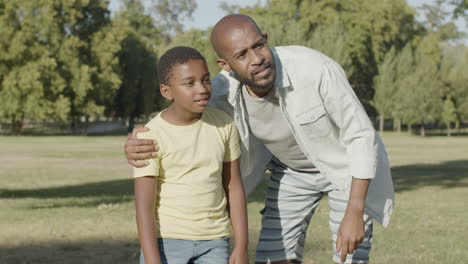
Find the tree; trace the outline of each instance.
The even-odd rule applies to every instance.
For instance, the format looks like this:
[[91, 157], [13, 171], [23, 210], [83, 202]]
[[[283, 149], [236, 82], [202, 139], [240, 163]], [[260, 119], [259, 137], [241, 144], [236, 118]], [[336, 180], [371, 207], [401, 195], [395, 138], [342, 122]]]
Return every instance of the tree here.
[[194, 0], [152, 0], [153, 6], [152, 10], [155, 18], [156, 26], [160, 29], [163, 34], [160, 36], [165, 38], [168, 43], [173, 35], [182, 33], [183, 29], [182, 20], [191, 18], [193, 13], [197, 6], [196, 1]]
[[[434, 50], [426, 48], [431, 45], [425, 42], [428, 42], [437, 45], [439, 44], [428, 37], [422, 41], [417, 47], [414, 52], [412, 63], [410, 63], [412, 70], [406, 73], [399, 83], [398, 97], [399, 103], [399, 114], [402, 118], [404, 122], [408, 123], [409, 127], [413, 124], [421, 124], [421, 135], [425, 137], [425, 124], [430, 121], [435, 121], [439, 118], [442, 109], [440, 83], [438, 79], [438, 68], [432, 53], [427, 52]], [[404, 58], [410, 62], [411, 60]]]
[[192, 29], [186, 32], [180, 33], [174, 36], [172, 40], [168, 45], [163, 46], [158, 50], [161, 54], [171, 48], [178, 46], [189, 46], [194, 48], [198, 50], [205, 58], [207, 62], [210, 73], [212, 77], [216, 75], [220, 70], [216, 62], [218, 57], [211, 45], [210, 40], [210, 36], [211, 28], [207, 29], [209, 30]]
[[264, 7], [241, 8], [239, 12], [252, 16], [262, 29], [270, 34], [269, 42], [272, 46], [293, 44], [307, 45], [322, 51], [334, 58], [343, 65], [351, 84], [367, 111], [371, 116], [375, 115], [375, 111], [369, 102], [374, 95], [373, 80], [378, 72], [377, 65], [382, 62], [386, 53], [393, 47], [398, 51], [411, 39], [423, 33], [422, 29], [414, 20], [414, 11], [403, 0], [389, 1], [366, 0], [362, 1], [318, 0], [314, 1], [298, 0], [269, 0]]
[[101, 114], [104, 109], [103, 105], [113, 98], [113, 94], [118, 86], [120, 79], [116, 72], [117, 61], [114, 55], [120, 48], [118, 38], [113, 32], [106, 1], [100, 0], [92, 1], [86, 0], [64, 1], [41, 0], [37, 1], [3, 1], [0, 5], [0, 99], [2, 103], [0, 110], [0, 118], [11, 120], [18, 133], [21, 129], [23, 120], [28, 119], [40, 120], [49, 119], [67, 120], [84, 115]]
[[397, 83], [397, 72], [396, 68], [397, 62], [397, 55], [395, 49], [391, 49], [386, 55], [382, 63], [378, 65], [378, 70], [379, 74], [374, 78], [374, 84], [375, 94], [373, 100], [374, 105], [379, 113], [379, 131], [382, 133], [384, 129], [384, 121], [387, 116], [392, 112], [393, 106], [397, 103], [395, 99], [395, 95], [398, 88]]
[[466, 99], [468, 96], [468, 75], [466, 74], [468, 66], [468, 48], [463, 45], [457, 45], [445, 44], [443, 50], [439, 73], [439, 78], [441, 82], [444, 97], [450, 97], [455, 107], [456, 123], [456, 127], [459, 128], [460, 121], [468, 119], [468, 103]]
[[160, 32], [154, 25], [153, 19], [149, 14], [145, 14], [145, 9], [140, 0], [124, 0], [124, 9], [117, 14], [114, 20], [119, 23], [126, 36], [121, 43], [122, 49], [118, 54], [122, 82], [115, 97], [115, 104], [107, 110], [108, 112], [115, 111], [117, 116], [128, 119], [128, 128], [130, 132], [133, 128], [135, 118], [142, 116], [147, 117], [158, 108], [162, 108], [162, 101], [159, 91], [159, 87], [157, 77], [157, 60], [156, 49], [157, 45], [154, 41], [158, 39]]
[[447, 136], [451, 136], [451, 123], [455, 121], [456, 121], [455, 106], [452, 100], [451, 101], [451, 97], [447, 97], [444, 101], [442, 115], [442, 121], [446, 124], [447, 128]]

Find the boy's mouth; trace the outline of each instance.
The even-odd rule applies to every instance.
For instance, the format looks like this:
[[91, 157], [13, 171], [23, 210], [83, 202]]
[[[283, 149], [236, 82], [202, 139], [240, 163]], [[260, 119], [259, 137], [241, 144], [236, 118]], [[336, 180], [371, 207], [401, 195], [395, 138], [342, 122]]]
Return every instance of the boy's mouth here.
[[195, 100], [195, 103], [202, 106], [206, 106], [207, 105], [209, 101], [209, 97], [205, 97], [197, 100]]

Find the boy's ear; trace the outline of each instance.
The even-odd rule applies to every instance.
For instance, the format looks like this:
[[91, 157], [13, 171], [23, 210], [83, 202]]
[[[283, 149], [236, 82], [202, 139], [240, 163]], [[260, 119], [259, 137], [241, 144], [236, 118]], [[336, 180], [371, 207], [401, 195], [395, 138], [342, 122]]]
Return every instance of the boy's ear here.
[[223, 59], [219, 58], [217, 61], [217, 65], [224, 70], [226, 70], [228, 72], [233, 72], [233, 71], [230, 65]]
[[160, 86], [160, 92], [163, 97], [170, 101], [174, 100], [173, 99], [172, 93], [171, 92], [169, 86], [162, 84]]

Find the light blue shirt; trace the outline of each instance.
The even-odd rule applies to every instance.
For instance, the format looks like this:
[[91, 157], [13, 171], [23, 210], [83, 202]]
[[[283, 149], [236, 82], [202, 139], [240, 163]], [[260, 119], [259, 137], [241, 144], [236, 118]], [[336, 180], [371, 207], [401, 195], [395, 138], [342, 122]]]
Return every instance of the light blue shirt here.
[[[343, 70], [334, 60], [319, 52], [303, 46], [272, 47], [276, 67], [275, 96], [278, 98], [281, 110], [290, 127], [293, 134], [304, 153], [313, 163], [336, 187], [349, 193], [352, 178], [371, 179], [366, 201], [365, 212], [385, 226], [388, 224], [394, 203], [394, 192], [389, 163], [383, 143], [350, 85]], [[242, 152], [241, 157], [241, 171], [247, 194], [251, 191], [262, 178], [272, 155], [264, 145], [250, 133], [246, 111], [241, 93], [241, 84], [232, 73], [222, 71], [212, 80], [213, 92], [210, 104], [225, 111], [232, 116], [239, 131]]]

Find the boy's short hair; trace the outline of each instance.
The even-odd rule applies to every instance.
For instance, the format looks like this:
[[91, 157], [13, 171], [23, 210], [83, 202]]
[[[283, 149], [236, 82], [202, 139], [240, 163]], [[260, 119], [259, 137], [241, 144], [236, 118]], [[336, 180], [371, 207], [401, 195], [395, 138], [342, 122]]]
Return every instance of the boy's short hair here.
[[193, 48], [184, 46], [178, 46], [173, 48], [172, 48], [165, 52], [160, 58], [158, 64], [158, 78], [160, 84], [169, 85], [169, 80], [172, 74], [172, 71], [175, 65], [183, 64], [191, 60], [203, 60], [206, 65], [206, 60], [200, 52]]

